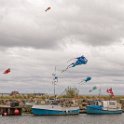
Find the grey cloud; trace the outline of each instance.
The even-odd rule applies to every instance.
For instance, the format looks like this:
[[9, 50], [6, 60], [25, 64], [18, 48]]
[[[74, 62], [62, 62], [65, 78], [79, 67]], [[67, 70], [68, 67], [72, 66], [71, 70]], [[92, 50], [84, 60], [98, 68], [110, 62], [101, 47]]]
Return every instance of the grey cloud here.
[[1, 16], [0, 27], [1, 25], [0, 34], [1, 32], [0, 39], [0, 45], [6, 47], [11, 47], [15, 46], [24, 47], [49, 48], [56, 48], [61, 46], [61, 44], [65, 44], [64, 40], [73, 36], [73, 42], [80, 42], [86, 44], [90, 44], [94, 46], [103, 45], [107, 45], [119, 41], [123, 38], [124, 26], [124, 16], [123, 9], [121, 5], [122, 3], [115, 1], [117, 0], [111, 1], [100, 1], [96, 0], [92, 1], [88, 0], [89, 1], [64, 1], [59, 3], [55, 2], [55, 5], [51, 4], [53, 6], [52, 10], [48, 13], [42, 12], [43, 6], [41, 3], [41, 8], [39, 7], [40, 1], [37, 4], [33, 1], [25, 1], [19, 0], [15, 2], [14, 0], [8, 1], [4, 1], [2, 0], [1, 3], [0, 18]]

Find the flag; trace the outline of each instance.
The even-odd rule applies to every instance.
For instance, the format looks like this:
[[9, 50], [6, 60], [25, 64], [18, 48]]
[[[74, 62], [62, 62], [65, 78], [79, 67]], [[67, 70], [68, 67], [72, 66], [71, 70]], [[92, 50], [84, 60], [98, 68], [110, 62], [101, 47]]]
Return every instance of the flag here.
[[8, 70], [5, 70], [3, 74], [7, 74], [10, 73], [10, 68], [6, 69]]
[[112, 96], [114, 96], [114, 94], [112, 88], [108, 89], [105, 91]]

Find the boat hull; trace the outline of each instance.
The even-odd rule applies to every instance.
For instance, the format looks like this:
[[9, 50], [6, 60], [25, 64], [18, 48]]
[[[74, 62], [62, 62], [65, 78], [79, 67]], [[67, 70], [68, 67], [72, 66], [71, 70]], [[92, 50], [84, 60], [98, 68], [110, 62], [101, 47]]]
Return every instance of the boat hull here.
[[122, 112], [122, 109], [109, 110], [105, 110], [102, 108], [103, 107], [90, 105], [86, 107], [86, 113], [89, 114], [122, 114], [123, 110]]
[[32, 114], [37, 115], [43, 116], [47, 116], [62, 115], [78, 115], [80, 111], [78, 110], [80, 109], [76, 108], [74, 109], [75, 108], [70, 109], [72, 108], [64, 109], [59, 107], [59, 108], [54, 106], [52, 109], [51, 106], [43, 107], [39, 106], [41, 107], [32, 107]]

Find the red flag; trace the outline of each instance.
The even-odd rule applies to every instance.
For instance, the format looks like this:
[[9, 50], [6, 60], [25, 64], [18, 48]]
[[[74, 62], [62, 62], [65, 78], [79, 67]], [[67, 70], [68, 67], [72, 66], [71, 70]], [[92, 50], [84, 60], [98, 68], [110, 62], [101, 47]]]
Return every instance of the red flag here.
[[105, 91], [111, 95], [111, 96], [115, 96], [114, 95], [112, 88], [108, 89]]
[[10, 68], [6, 69], [8, 70], [5, 70], [3, 74], [7, 74], [10, 73]]
[[107, 88], [106, 92], [109, 93], [109, 90]]

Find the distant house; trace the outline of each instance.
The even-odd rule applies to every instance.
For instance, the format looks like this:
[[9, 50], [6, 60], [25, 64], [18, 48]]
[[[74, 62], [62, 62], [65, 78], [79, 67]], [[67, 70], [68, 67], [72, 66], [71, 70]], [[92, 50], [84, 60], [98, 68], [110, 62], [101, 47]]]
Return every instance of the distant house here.
[[38, 96], [44, 96], [48, 94], [43, 93], [33, 93], [33, 95]]
[[0, 96], [10, 96], [10, 93], [0, 93]]

